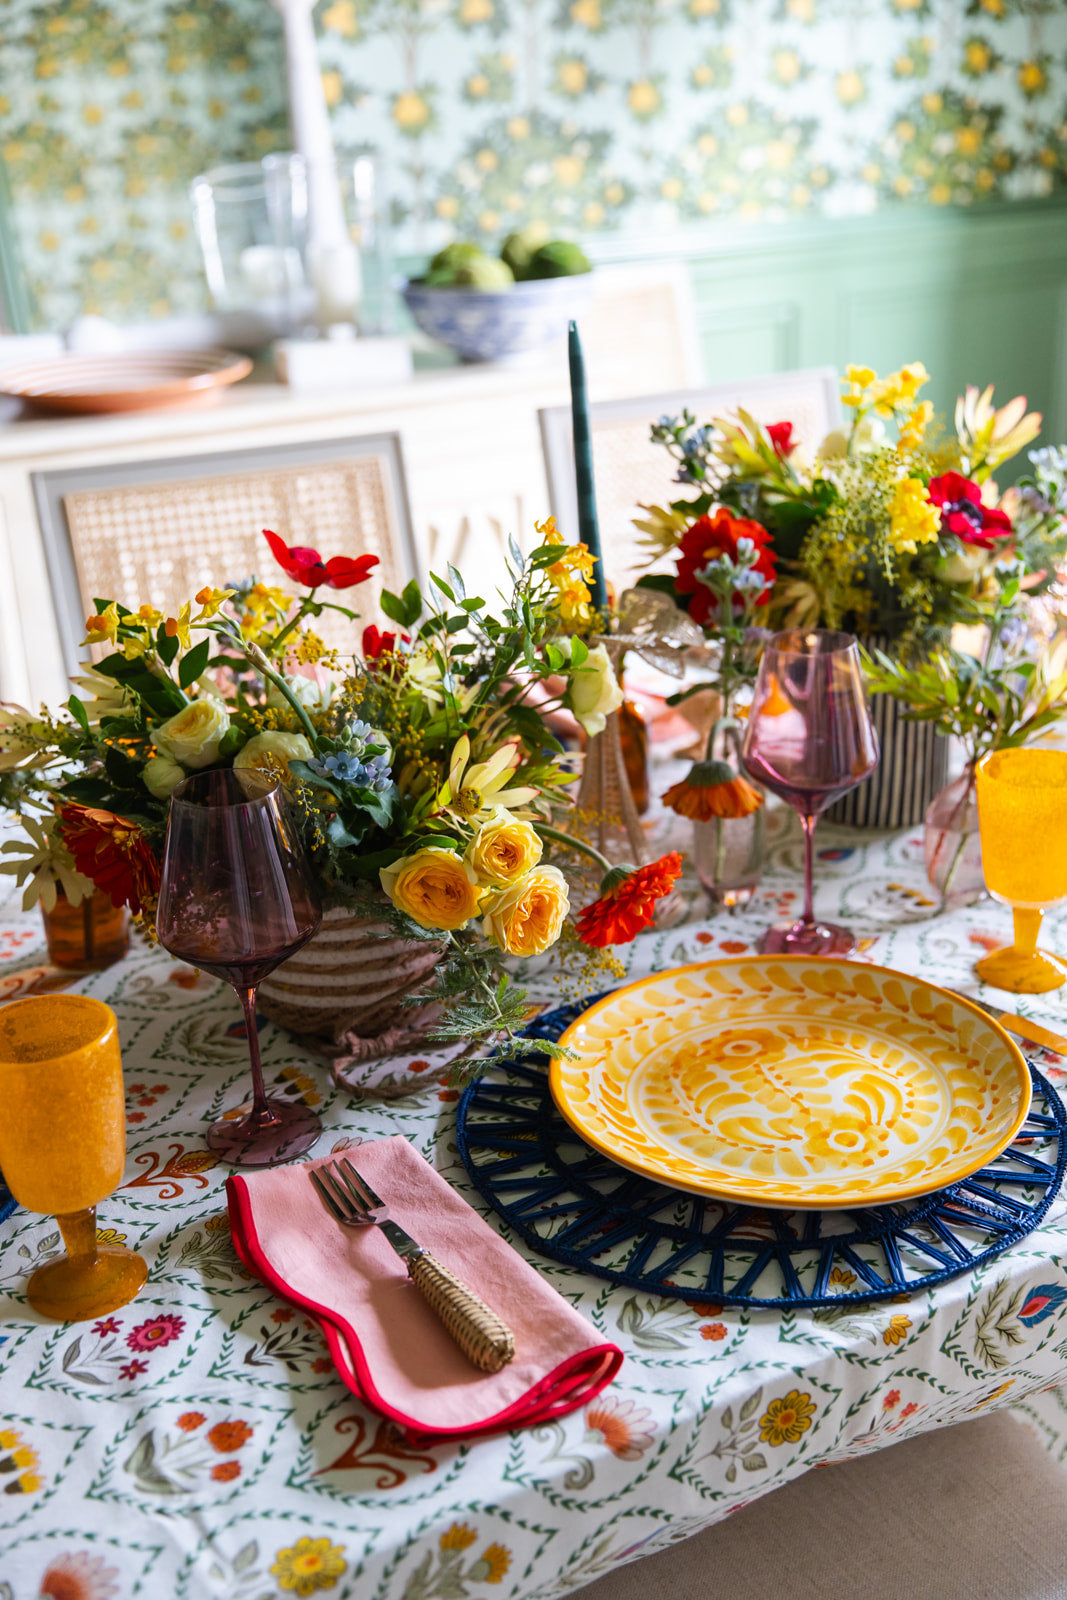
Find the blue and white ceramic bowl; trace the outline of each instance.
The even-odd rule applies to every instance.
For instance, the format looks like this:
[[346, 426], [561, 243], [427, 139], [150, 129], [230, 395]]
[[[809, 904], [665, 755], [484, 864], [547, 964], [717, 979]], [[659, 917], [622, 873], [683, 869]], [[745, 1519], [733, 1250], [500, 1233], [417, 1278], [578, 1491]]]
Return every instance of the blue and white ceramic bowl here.
[[487, 292], [464, 288], [432, 288], [409, 282], [402, 290], [404, 300], [417, 325], [432, 338], [456, 351], [464, 362], [499, 362], [535, 349], [565, 335], [568, 321], [584, 312], [591, 297], [591, 273], [572, 276], [519, 282], [503, 290]]

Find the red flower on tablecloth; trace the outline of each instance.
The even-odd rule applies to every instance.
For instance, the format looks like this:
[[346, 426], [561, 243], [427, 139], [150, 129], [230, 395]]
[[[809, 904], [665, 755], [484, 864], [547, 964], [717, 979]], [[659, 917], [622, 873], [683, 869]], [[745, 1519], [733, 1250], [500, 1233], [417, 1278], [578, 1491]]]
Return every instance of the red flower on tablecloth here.
[[114, 906], [126, 905], [136, 914], [157, 897], [160, 884], [161, 869], [142, 829], [109, 811], [69, 802], [60, 809], [61, 837], [73, 856], [77, 870], [110, 898]]
[[119, 1369], [119, 1378], [130, 1381], [148, 1371], [148, 1363], [138, 1360], [133, 1360]]
[[983, 505], [980, 485], [957, 472], [950, 471], [930, 480], [927, 490], [928, 501], [941, 509], [941, 530], [953, 534], [965, 543], [987, 549], [993, 549], [997, 540], [1010, 536], [1013, 531], [1010, 519], [1003, 511]]
[[184, 1432], [196, 1431], [206, 1420], [205, 1414], [193, 1411], [182, 1414], [177, 1420], [177, 1427]]
[[793, 426], [791, 422], [787, 421], [767, 425], [766, 432], [778, 457], [783, 460], [788, 457], [797, 446], [798, 441], [793, 439]]
[[915, 1413], [920, 1407], [914, 1402], [910, 1402], [903, 1407], [900, 1416], [900, 1420], [906, 1419]]
[[119, 1331], [120, 1327], [120, 1323], [113, 1317], [109, 1317], [93, 1323], [92, 1332], [102, 1337], [110, 1333], [115, 1333]]
[[220, 1453], [228, 1453], [238, 1451], [252, 1437], [253, 1429], [241, 1420], [228, 1420], [215, 1425], [209, 1430], [207, 1437], [213, 1448]]
[[[764, 587], [755, 597], [755, 603], [763, 605], [768, 601], [776, 575], [776, 558], [770, 547], [771, 535], [762, 525], [750, 519], [734, 517], [726, 508], [719, 508], [713, 517], [705, 515], [692, 524], [683, 535], [678, 548], [675, 587], [679, 596], [688, 597], [688, 610], [694, 621], [701, 625], [711, 623], [718, 613], [718, 599], [697, 575], [710, 563], [723, 556], [736, 561], [739, 541], [745, 537], [756, 546], [759, 555], [752, 570], [765, 580]], [[734, 607], [740, 611], [745, 601], [739, 592], [734, 597]]]
[[211, 1477], [214, 1481], [223, 1482], [233, 1481], [241, 1474], [241, 1464], [235, 1460], [229, 1460], [215, 1465], [211, 1470]]
[[83, 1551], [65, 1554], [52, 1558], [41, 1579], [38, 1600], [83, 1600], [112, 1600], [119, 1595], [118, 1569], [107, 1565], [103, 1557]]
[[888, 1392], [884, 1398], [882, 1404], [883, 1410], [892, 1410], [900, 1402], [900, 1391], [895, 1389]]
[[170, 1314], [162, 1314], [134, 1327], [126, 1337], [126, 1343], [132, 1349], [139, 1352], [146, 1352], [160, 1346], [165, 1346], [179, 1337], [184, 1328], [184, 1318]]
[[578, 913], [574, 923], [580, 940], [589, 946], [603, 948], [609, 945], [628, 942], [653, 921], [657, 901], [670, 892], [682, 869], [682, 856], [677, 852], [672, 852], [656, 861], [643, 867], [620, 867], [612, 869], [603, 880], [600, 897]]
[[289, 546], [273, 531], [264, 529], [263, 533], [275, 558], [288, 576], [301, 585], [313, 589], [325, 584], [336, 590], [346, 589], [365, 581], [374, 567], [379, 564], [379, 556], [364, 554], [354, 559], [340, 555], [324, 562], [318, 551], [309, 547]]
[[585, 1418], [588, 1430], [594, 1434], [599, 1433], [604, 1444], [619, 1460], [637, 1461], [654, 1442], [654, 1429], [652, 1413], [631, 1400], [609, 1395], [600, 1397], [586, 1409]]

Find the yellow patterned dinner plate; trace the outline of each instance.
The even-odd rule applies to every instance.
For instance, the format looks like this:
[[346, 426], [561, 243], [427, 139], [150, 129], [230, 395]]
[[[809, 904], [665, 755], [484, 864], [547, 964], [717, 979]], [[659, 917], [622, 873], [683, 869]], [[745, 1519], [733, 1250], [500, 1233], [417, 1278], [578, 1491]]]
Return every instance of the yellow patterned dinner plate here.
[[553, 1059], [549, 1082], [565, 1120], [589, 1143], [630, 1169], [665, 1184], [714, 1198], [772, 1207], [831, 1208], [889, 1203], [937, 1190], [979, 1169], [1012, 1142], [1030, 1105], [1030, 1080], [1023, 1054], [1001, 1026], [967, 1001], [914, 977], [882, 968], [832, 959], [766, 956], [719, 960], [672, 969], [620, 988], [585, 1011], [560, 1037], [573, 1056]]

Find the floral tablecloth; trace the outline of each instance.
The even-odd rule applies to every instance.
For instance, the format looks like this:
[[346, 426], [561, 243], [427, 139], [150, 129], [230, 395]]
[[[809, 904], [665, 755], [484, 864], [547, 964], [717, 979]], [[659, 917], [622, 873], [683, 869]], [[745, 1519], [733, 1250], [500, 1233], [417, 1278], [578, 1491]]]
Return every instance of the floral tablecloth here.
[[[99, 1225], [144, 1252], [150, 1279], [136, 1302], [92, 1324], [55, 1326], [26, 1311], [24, 1273], [59, 1247], [54, 1222], [18, 1210], [0, 1230], [0, 1598], [12, 1600], [51, 1594], [67, 1600], [253, 1600], [324, 1593], [346, 1600], [552, 1600], [621, 1564], [685, 1538], [816, 1464], [843, 1459], [995, 1406], [1013, 1405], [1059, 1457], [1067, 1449], [1067, 1327], [1067, 1202], [1057, 1199], [1038, 1232], [978, 1272], [896, 1303], [781, 1314], [696, 1305], [633, 1293], [541, 1260], [546, 1277], [627, 1355], [618, 1380], [583, 1411], [549, 1425], [459, 1447], [415, 1448], [353, 1399], [335, 1376], [316, 1326], [246, 1276], [230, 1245], [219, 1166], [202, 1143], [205, 1124], [240, 1097], [248, 1069], [238, 1008], [230, 990], [138, 944], [123, 963], [78, 985], [114, 1005], [120, 1021], [129, 1109], [129, 1147], [124, 1186], [100, 1208]], [[925, 880], [918, 831], [886, 838], [824, 828], [818, 840], [818, 911], [847, 920], [862, 937], [859, 957], [971, 989], [973, 957], [1008, 934], [1009, 912], [990, 903], [939, 915]], [[407, 1062], [416, 1094], [395, 1101], [357, 1104], [328, 1087], [327, 1072], [267, 1023], [261, 1041], [273, 1090], [315, 1102], [327, 1127], [320, 1152], [348, 1139], [403, 1133], [476, 1205], [455, 1151], [455, 1092], [438, 1083], [432, 1063]], [[687, 920], [643, 936], [624, 955], [630, 975], [747, 949], [772, 916], [798, 908], [801, 842], [791, 814], [776, 811], [765, 884], [744, 914], [707, 919], [699, 887], [687, 885]], [[10, 897], [0, 909], [0, 999], [49, 985], [39, 921]], [[1067, 1032], [1067, 1002], [1061, 993], [1014, 1006]], [[1067, 915], [1049, 918], [1048, 942], [1067, 946]], [[541, 998], [559, 998], [551, 971], [532, 975]], [[1057, 1059], [1042, 1062], [1053, 1082], [1067, 1082]]]

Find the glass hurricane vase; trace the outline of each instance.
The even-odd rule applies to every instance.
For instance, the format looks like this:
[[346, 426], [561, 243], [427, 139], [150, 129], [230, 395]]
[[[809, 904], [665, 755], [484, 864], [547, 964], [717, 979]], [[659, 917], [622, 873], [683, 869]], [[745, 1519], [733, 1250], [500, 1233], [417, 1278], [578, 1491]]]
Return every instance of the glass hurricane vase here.
[[985, 893], [974, 766], [969, 763], [965, 770], [940, 790], [927, 809], [924, 824], [924, 852], [927, 875], [930, 883], [939, 892], [945, 907], [960, 906], [976, 901]]
[[[693, 860], [695, 869], [714, 910], [724, 908], [733, 910], [748, 903], [758, 884], [765, 858], [765, 805], [761, 803], [755, 810], [740, 816], [719, 816], [693, 822]], [[731, 720], [719, 723], [712, 734], [707, 758], [727, 762], [737, 777], [742, 777], [740, 726]]]
[[89, 972], [103, 969], [122, 959], [129, 949], [128, 912], [124, 906], [113, 906], [108, 895], [99, 890], [84, 897], [78, 906], [72, 906], [59, 886], [53, 909], [41, 908], [49, 959], [53, 966], [77, 972]]

